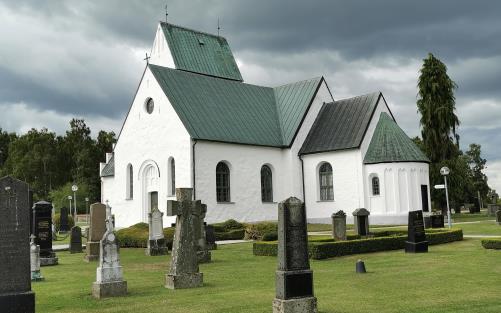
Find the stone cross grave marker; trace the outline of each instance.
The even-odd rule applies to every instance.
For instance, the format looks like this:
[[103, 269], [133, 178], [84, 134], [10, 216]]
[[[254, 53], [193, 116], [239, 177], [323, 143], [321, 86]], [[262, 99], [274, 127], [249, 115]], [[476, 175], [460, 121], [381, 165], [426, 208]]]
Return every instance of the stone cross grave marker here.
[[44, 201], [40, 201], [35, 203], [33, 207], [34, 213], [34, 227], [35, 243], [40, 246], [40, 258], [41, 266], [58, 265], [58, 259], [55, 253], [52, 248], [52, 210], [53, 208], [51, 203]]
[[71, 229], [69, 227], [68, 212], [68, 208], [64, 207], [60, 209], [60, 222], [59, 231], [62, 232], [67, 232]]
[[100, 242], [99, 266], [96, 271], [96, 282], [93, 283], [92, 288], [92, 295], [98, 299], [106, 297], [122, 296], [127, 294], [127, 282], [123, 280], [123, 270], [120, 264], [119, 251], [118, 243], [114, 229], [111, 212], [111, 207], [106, 204], [106, 209], [107, 217], [105, 222], [106, 230]]
[[196, 215], [194, 219], [195, 223], [195, 234], [197, 242], [197, 257], [199, 263], [211, 263], [211, 252], [209, 251], [206, 239], [205, 227], [204, 220], [206, 215], [207, 209], [207, 204], [201, 204], [201, 214], [197, 219]]
[[31, 234], [30, 239], [30, 252], [31, 274], [31, 280], [34, 281], [40, 281], [44, 280], [43, 276], [41, 275], [40, 268], [40, 248], [35, 242], [35, 236]]
[[99, 256], [99, 250], [100, 242], [106, 230], [106, 206], [101, 203], [95, 203], [90, 206], [90, 224], [89, 228], [87, 241], [86, 246], [86, 251], [85, 260], [89, 262], [89, 261], [93, 261], [98, 260]]
[[279, 204], [278, 213], [278, 269], [276, 272], [276, 296], [273, 302], [273, 313], [306, 313], [317, 312], [317, 302], [313, 292], [313, 271], [310, 269], [308, 253], [306, 214], [304, 203], [295, 197], [291, 197]]
[[149, 239], [147, 245], [147, 247], [145, 251], [146, 255], [154, 256], [159, 255], [164, 255], [168, 254], [167, 242], [164, 237], [163, 228], [163, 214], [156, 206], [152, 212], [148, 214], [149, 224]]
[[7, 313], [15, 313], [20, 312], [27, 313], [31, 313], [35, 312], [35, 294], [31, 291], [30, 262], [30, 245], [29, 240], [30, 230], [29, 217], [30, 213], [29, 198], [29, 187], [26, 183], [7, 176], [0, 179], [0, 281], [0, 311]]
[[423, 212], [420, 210], [416, 211], [410, 211], [408, 214], [408, 238], [405, 244], [405, 252], [409, 253], [428, 252], [428, 242], [426, 238], [424, 223], [423, 218]]
[[203, 273], [199, 272], [197, 253], [197, 244], [195, 236], [194, 221], [201, 213], [201, 201], [192, 201], [193, 193], [193, 188], [176, 188], [176, 195], [177, 201], [169, 200], [167, 204], [167, 216], [176, 216], [176, 226], [173, 245], [171, 263], [169, 272], [166, 276], [166, 280], [165, 287], [170, 289], [191, 288], [201, 287], [203, 284]]
[[74, 226], [71, 228], [70, 241], [70, 245], [69, 250], [71, 254], [78, 253], [82, 253], [82, 232], [80, 227], [78, 226]]
[[355, 233], [361, 236], [368, 236], [369, 234], [369, 218], [370, 212], [364, 208], [358, 208], [353, 212], [354, 220]]
[[331, 215], [332, 221], [332, 228], [333, 238], [336, 240], [345, 240], [347, 239], [346, 234], [346, 213], [341, 210]]

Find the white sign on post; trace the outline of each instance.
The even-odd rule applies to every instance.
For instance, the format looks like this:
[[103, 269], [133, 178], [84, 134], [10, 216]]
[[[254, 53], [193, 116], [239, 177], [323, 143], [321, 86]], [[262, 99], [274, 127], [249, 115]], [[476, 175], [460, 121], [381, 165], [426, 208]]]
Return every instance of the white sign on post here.
[[434, 188], [437, 189], [445, 189], [445, 185], [443, 184], [438, 184], [440, 185], [435, 185]]

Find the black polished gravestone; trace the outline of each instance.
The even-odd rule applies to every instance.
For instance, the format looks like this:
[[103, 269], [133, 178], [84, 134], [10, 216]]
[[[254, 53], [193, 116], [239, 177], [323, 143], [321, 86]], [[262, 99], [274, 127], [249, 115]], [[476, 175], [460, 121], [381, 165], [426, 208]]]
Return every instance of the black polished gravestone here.
[[41, 266], [54, 265], [58, 264], [58, 259], [55, 253], [52, 248], [52, 204], [48, 202], [42, 201], [36, 202], [33, 207], [34, 221], [34, 227], [35, 243], [40, 246], [40, 258]]
[[30, 229], [30, 223], [29, 188], [26, 183], [10, 177], [4, 177], [0, 179], [0, 299], [0, 312], [5, 313], [12, 313], [16, 312], [30, 313], [35, 312], [35, 295], [31, 290], [30, 241], [29, 243]]
[[75, 226], [71, 228], [70, 241], [70, 245], [69, 250], [71, 254], [77, 253], [81, 253], [83, 252], [82, 245], [82, 232], [80, 227], [79, 226]]
[[64, 207], [60, 209], [60, 222], [59, 231], [62, 232], [67, 232], [70, 230], [68, 216], [68, 208]]
[[410, 211], [408, 215], [408, 238], [405, 244], [405, 253], [411, 253], [428, 252], [428, 242], [426, 239], [426, 237], [423, 216], [423, 212], [420, 210], [416, 211]]
[[301, 312], [306, 313], [317, 312], [317, 302], [313, 292], [313, 272], [310, 268], [309, 263], [305, 205], [298, 198], [291, 197], [279, 204], [278, 217], [278, 269], [276, 272], [276, 296], [273, 302], [273, 313], [297, 313]]
[[444, 228], [444, 216], [442, 215], [431, 215], [431, 228]]

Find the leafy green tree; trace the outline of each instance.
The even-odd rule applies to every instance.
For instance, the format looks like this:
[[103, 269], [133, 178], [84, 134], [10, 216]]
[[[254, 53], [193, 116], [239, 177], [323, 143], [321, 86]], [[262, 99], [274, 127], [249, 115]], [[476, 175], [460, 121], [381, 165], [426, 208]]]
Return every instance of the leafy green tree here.
[[9, 133], [5, 131], [3, 131], [1, 127], [0, 130], [0, 174], [4, 174], [2, 176], [7, 174], [9, 173], [2, 173], [2, 169], [4, 164], [8, 157], [9, 153], [9, 147], [10, 143], [14, 141], [17, 137], [18, 136], [14, 133]]
[[[71, 188], [73, 184], [72, 182], [69, 182], [64, 185], [56, 189], [53, 189], [49, 194], [49, 199], [53, 204], [53, 205], [57, 212], [60, 208], [65, 207], [69, 208], [70, 204], [67, 196], [75, 196]], [[76, 193], [77, 205], [77, 214], [82, 214], [86, 213], [87, 208], [87, 204], [85, 200], [86, 197], [89, 197], [89, 186], [85, 183], [81, 182], [77, 182], [78, 190]], [[74, 206], [74, 200], [72, 200], [71, 205], [72, 209]], [[95, 201], [90, 201], [89, 205], [94, 202]]]
[[469, 149], [466, 153], [471, 171], [472, 181], [474, 188], [474, 197], [478, 197], [476, 192], [480, 192], [480, 195], [483, 201], [487, 200], [488, 195], [490, 191], [490, 188], [488, 184], [488, 180], [487, 176], [483, 172], [486, 167], [486, 159], [481, 157], [481, 145], [473, 143], [474, 144], [470, 144]]

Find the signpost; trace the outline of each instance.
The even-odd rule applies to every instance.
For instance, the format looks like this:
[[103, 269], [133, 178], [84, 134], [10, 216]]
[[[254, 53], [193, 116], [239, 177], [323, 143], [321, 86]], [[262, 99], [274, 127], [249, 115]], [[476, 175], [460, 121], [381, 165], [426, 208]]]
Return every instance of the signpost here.
[[448, 219], [448, 227], [450, 228], [452, 227], [451, 216], [450, 208], [449, 203], [448, 194], [447, 181], [447, 177], [450, 173], [450, 171], [448, 167], [442, 167], [440, 170], [441, 175], [444, 176], [444, 186], [446, 194], [447, 211]]
[[438, 184], [440, 185], [435, 185], [434, 188], [437, 189], [445, 189], [445, 185], [443, 184]]

